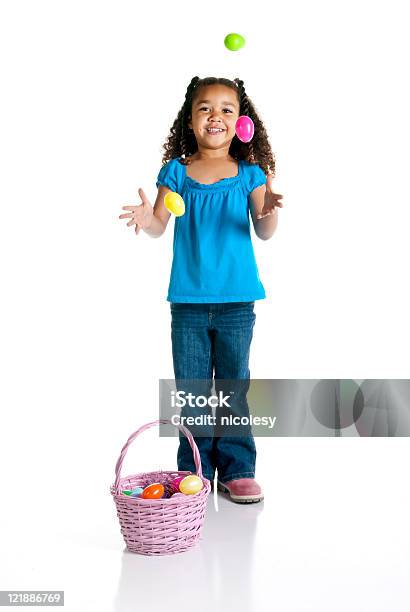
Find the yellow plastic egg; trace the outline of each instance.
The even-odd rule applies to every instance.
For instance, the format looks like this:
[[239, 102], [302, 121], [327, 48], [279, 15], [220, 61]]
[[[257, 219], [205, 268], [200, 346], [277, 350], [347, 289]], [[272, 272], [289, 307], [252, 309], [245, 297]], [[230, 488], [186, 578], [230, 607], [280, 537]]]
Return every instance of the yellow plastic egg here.
[[185, 212], [185, 206], [184, 202], [182, 198], [178, 193], [174, 192], [167, 192], [164, 199], [164, 203], [167, 210], [176, 216], [182, 216]]
[[194, 475], [188, 475], [180, 482], [179, 487], [180, 491], [186, 495], [193, 495], [202, 490], [203, 486], [203, 482], [198, 476]]

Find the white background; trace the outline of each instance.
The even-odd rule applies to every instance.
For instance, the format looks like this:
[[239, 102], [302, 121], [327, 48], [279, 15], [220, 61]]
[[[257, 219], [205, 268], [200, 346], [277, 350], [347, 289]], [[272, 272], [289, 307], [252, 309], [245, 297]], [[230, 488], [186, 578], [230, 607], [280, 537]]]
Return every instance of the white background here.
[[[250, 364], [252, 378], [408, 378], [409, 143], [408, 30], [404, 2], [302, 1], [214, 3], [170, 2], [17, 1], [1, 3], [0, 23], [1, 87], [1, 401], [1, 589], [65, 589], [67, 610], [125, 610], [139, 604], [179, 609], [234, 604], [238, 610], [277, 604], [281, 610], [408, 610], [409, 536], [408, 443], [406, 439], [259, 439], [257, 477], [265, 491], [265, 502], [250, 508], [216, 501], [211, 504], [203, 545], [176, 558], [150, 559], [126, 554], [109, 490], [118, 453], [129, 434], [158, 415], [158, 378], [172, 378], [169, 304], [165, 301], [171, 263], [173, 220], [160, 240], [136, 233], [118, 219], [122, 205], [136, 203], [139, 186], [154, 201], [163, 145], [192, 76], [241, 77], [265, 125], [277, 160], [277, 191], [285, 196], [276, 234], [266, 243], [253, 236], [260, 274], [269, 297], [256, 303], [256, 324]], [[159, 439], [153, 429], [136, 441], [125, 462], [124, 473], [175, 468], [175, 440]], [[224, 49], [223, 38], [231, 31], [245, 35], [246, 47], [236, 54]], [[162, 583], [166, 593], [153, 603], [148, 585]], [[173, 592], [181, 579], [192, 587], [187, 600]], [[254, 558], [242, 542], [257, 527]], [[229, 525], [238, 525], [229, 538], [223, 539]]]

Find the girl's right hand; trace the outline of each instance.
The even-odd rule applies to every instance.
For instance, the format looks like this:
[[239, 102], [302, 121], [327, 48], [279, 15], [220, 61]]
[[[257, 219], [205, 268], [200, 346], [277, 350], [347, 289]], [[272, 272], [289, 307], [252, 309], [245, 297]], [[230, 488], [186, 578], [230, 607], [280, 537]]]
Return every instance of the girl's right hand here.
[[132, 212], [119, 215], [119, 219], [131, 218], [129, 222], [128, 220], [127, 226], [131, 226], [135, 224], [135, 233], [138, 234], [141, 228], [146, 228], [150, 227], [153, 216], [153, 208], [141, 187], [138, 191], [140, 198], [141, 196], [142, 204], [135, 206], [123, 206], [122, 209]]

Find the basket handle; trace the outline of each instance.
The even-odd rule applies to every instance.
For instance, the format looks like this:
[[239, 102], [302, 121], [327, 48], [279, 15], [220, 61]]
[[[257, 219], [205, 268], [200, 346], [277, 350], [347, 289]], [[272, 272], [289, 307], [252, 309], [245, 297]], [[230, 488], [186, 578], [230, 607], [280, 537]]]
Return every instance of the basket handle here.
[[[145, 424], [132, 434], [124, 445], [116, 464], [115, 471], [116, 475], [115, 484], [115, 491], [118, 495], [119, 493], [120, 474], [123, 462], [129, 446], [138, 435], [147, 429], [160, 424], [173, 424], [169, 419], [160, 419], [155, 421]], [[188, 429], [179, 423], [178, 425], [175, 425], [187, 438], [193, 452], [193, 456], [196, 468], [197, 475], [202, 479], [202, 468], [199, 450], [192, 435]]]

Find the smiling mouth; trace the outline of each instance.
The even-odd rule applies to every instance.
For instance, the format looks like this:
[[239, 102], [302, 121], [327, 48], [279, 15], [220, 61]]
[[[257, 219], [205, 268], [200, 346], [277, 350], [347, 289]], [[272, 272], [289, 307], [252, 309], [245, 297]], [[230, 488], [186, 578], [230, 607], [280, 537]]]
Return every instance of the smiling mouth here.
[[215, 135], [220, 134], [226, 131], [225, 129], [219, 128], [206, 128], [206, 132], [211, 135]]

